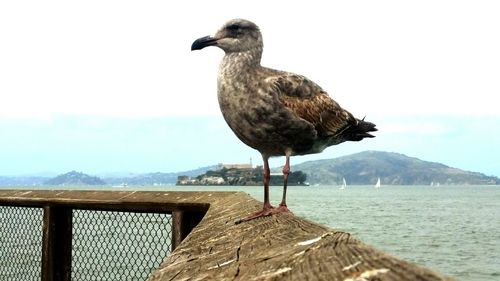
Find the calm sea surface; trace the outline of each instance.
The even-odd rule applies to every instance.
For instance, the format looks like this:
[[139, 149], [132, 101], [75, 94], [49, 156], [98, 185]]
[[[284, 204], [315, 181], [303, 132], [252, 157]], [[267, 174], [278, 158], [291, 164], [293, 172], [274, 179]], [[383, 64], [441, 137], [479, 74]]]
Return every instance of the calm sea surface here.
[[[335, 229], [349, 232], [362, 241], [395, 256], [424, 265], [432, 269], [452, 276], [462, 280], [500, 280], [500, 186], [442, 186], [438, 187], [422, 186], [384, 186], [377, 190], [370, 186], [350, 186], [343, 191], [336, 186], [289, 187], [287, 204], [295, 215], [321, 223]], [[248, 193], [259, 200], [263, 199], [263, 187], [171, 187], [176, 190], [240, 190]], [[274, 205], [280, 204], [282, 187], [271, 187], [271, 199]]]
[[[500, 186], [443, 186], [439, 187], [419, 186], [382, 186], [379, 190], [365, 186], [350, 186], [342, 191], [336, 186], [289, 187], [288, 205], [295, 215], [315, 221], [335, 229], [349, 232], [362, 241], [395, 256], [417, 263], [462, 280], [500, 280]], [[226, 191], [238, 190], [247, 192], [258, 200], [262, 200], [263, 194], [262, 187], [128, 187], [124, 190], [143, 190]], [[278, 204], [281, 197], [282, 187], [271, 187], [271, 199], [274, 205]]]

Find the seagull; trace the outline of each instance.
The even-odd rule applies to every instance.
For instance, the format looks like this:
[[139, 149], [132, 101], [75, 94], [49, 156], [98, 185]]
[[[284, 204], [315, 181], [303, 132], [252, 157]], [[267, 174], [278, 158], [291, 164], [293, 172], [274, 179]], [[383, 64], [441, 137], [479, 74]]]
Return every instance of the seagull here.
[[[337, 103], [319, 86], [304, 76], [261, 66], [261, 58], [263, 50], [263, 40], [259, 27], [252, 22], [244, 19], [233, 19], [224, 24], [213, 36], [205, 36], [192, 42], [191, 50], [200, 50], [209, 46], [215, 46], [226, 52], [220, 64], [217, 81], [219, 106], [225, 120], [234, 133], [243, 143], [260, 152], [263, 159], [263, 171], [264, 201], [262, 210], [235, 221], [238, 223], [276, 214], [290, 212], [286, 203], [287, 182], [290, 171], [290, 156], [319, 153], [329, 146], [336, 145], [346, 141], [356, 141], [374, 137], [370, 132], [377, 131], [375, 124], [356, 118]], [[270, 204], [269, 193], [270, 172], [268, 158], [276, 156], [285, 156], [285, 163], [282, 170], [284, 181], [282, 202], [275, 208]]]

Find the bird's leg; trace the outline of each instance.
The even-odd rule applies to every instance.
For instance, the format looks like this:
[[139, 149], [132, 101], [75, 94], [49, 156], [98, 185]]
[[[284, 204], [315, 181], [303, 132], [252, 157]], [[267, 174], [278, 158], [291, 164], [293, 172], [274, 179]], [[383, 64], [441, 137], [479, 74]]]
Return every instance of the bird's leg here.
[[282, 200], [277, 209], [280, 212], [290, 212], [286, 204], [286, 198], [287, 186], [288, 178], [290, 171], [290, 153], [287, 152], [286, 155], [286, 161], [282, 171], [283, 173], [284, 182], [283, 191], [283, 195]]
[[262, 210], [248, 216], [244, 218], [238, 219], [235, 222], [235, 224], [239, 224], [239, 223], [255, 219], [261, 217], [268, 216], [273, 214], [275, 209], [271, 206], [269, 196], [270, 171], [269, 166], [268, 160], [268, 156], [264, 155], [263, 156], [263, 160], [264, 164], [263, 171], [264, 195], [264, 201], [263, 208]]
[[264, 193], [264, 201], [263, 210], [270, 209], [274, 208], [270, 204], [269, 194], [270, 176], [270, 170], [267, 156], [263, 156], [264, 167], [263, 168], [263, 173]]

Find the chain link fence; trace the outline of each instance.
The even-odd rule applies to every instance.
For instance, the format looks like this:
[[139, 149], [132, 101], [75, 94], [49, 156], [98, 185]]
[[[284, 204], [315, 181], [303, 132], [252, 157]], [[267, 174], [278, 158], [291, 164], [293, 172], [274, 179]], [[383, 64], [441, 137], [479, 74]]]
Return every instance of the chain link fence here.
[[24, 208], [5, 206], [0, 206], [0, 280], [10, 281], [27, 280], [39, 281], [41, 274], [42, 245], [43, 223], [43, 208]]
[[[171, 253], [172, 222], [171, 215], [163, 213], [127, 212], [86, 210], [74, 209], [72, 217], [73, 225], [71, 275], [71, 280], [80, 281], [92, 280], [97, 281], [129, 280], [131, 281], [146, 280], [150, 273], [159, 266], [165, 257]], [[36, 208], [0, 206], [0, 280], [4, 281], [35, 280], [41, 280], [43, 225], [43, 208]]]
[[171, 216], [167, 214], [155, 213], [144, 213], [74, 210], [73, 215], [72, 270], [71, 279], [77, 281], [91, 280], [95, 281], [128, 280], [132, 281], [145, 280], [154, 269], [158, 268], [163, 259], [170, 253], [171, 245]]

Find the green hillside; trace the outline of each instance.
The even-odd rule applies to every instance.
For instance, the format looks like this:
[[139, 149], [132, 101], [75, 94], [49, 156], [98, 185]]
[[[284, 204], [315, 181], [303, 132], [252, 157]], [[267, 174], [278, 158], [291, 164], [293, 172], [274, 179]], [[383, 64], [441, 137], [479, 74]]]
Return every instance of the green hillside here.
[[412, 157], [397, 153], [377, 151], [367, 151], [333, 159], [329, 159], [305, 162], [301, 164], [294, 165], [293, 170], [306, 172], [308, 181], [312, 184], [341, 184], [343, 176], [349, 184], [356, 185], [366, 185], [375, 184], [379, 176], [383, 185], [429, 185], [432, 183], [438, 183], [447, 185], [480, 184], [500, 184], [500, 178], [489, 176], [480, 173], [461, 170], [456, 168], [449, 167], [443, 164], [425, 161]]

